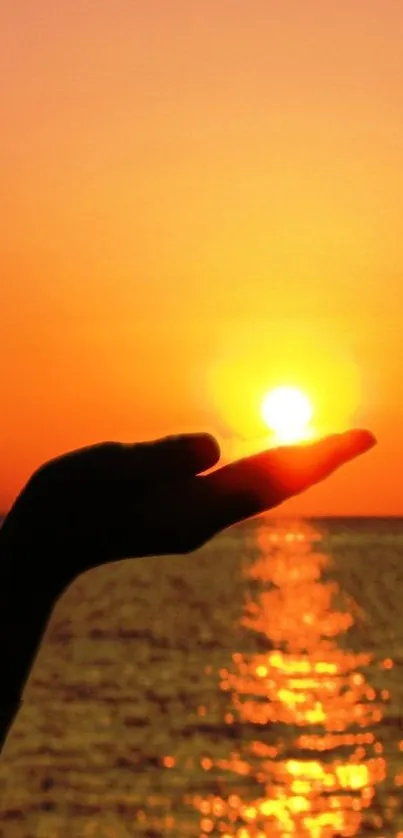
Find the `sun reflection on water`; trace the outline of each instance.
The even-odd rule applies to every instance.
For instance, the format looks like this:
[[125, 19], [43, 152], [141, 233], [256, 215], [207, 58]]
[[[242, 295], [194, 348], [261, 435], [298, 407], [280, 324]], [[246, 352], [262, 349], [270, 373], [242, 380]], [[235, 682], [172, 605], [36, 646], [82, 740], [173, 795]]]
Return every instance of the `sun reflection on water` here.
[[385, 779], [386, 763], [376, 736], [377, 726], [382, 718], [382, 701], [365, 677], [372, 655], [350, 651], [344, 642], [357, 614], [357, 607], [326, 574], [331, 558], [316, 549], [321, 534], [305, 523], [291, 527], [286, 523], [273, 526], [263, 522], [258, 535], [258, 558], [246, 571], [249, 579], [258, 585], [254, 599], [246, 601], [242, 621], [243, 627], [259, 636], [259, 648], [268, 647], [258, 653], [233, 652], [231, 666], [220, 671], [220, 688], [230, 696], [231, 710], [225, 715], [225, 724], [240, 726], [241, 748], [217, 766], [235, 781], [227, 783], [232, 792], [225, 796], [193, 797], [193, 806], [200, 814], [200, 838], [218, 834], [226, 838], [259, 838], [289, 835], [329, 838], [359, 834], [364, 811], [371, 806], [377, 785]]

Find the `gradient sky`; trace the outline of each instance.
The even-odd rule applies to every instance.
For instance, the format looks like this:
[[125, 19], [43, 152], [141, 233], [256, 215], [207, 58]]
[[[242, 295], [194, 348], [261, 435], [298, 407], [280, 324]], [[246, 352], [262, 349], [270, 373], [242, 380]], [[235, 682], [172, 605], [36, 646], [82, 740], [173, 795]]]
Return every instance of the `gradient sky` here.
[[293, 0], [191, 0], [84, 0], [14, 0], [0, 5], [1, 133], [0, 245], [1, 249], [0, 311], [1, 339], [0, 508], [6, 509], [36, 466], [63, 451], [108, 439], [135, 440], [188, 430], [216, 431], [228, 458], [263, 433], [258, 413], [261, 396], [275, 383], [295, 383], [308, 389], [316, 408], [319, 433], [360, 423], [378, 434], [378, 448], [302, 498], [285, 505], [283, 511], [313, 514], [403, 514], [403, 496], [399, 478], [403, 468], [403, 372], [401, 326], [403, 303], [403, 5], [395, 0]]

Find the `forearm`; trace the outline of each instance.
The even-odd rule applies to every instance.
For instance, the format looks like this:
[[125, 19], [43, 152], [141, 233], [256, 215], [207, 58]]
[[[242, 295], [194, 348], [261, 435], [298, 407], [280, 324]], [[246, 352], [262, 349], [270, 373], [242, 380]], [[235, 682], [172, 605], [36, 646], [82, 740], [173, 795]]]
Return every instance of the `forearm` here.
[[2, 535], [2, 529], [0, 526], [0, 665], [1, 669], [0, 690], [0, 752], [19, 708], [23, 692], [55, 602], [55, 591], [47, 589], [45, 580], [38, 571], [36, 556], [29, 554], [28, 546], [24, 556], [22, 547], [12, 546]]

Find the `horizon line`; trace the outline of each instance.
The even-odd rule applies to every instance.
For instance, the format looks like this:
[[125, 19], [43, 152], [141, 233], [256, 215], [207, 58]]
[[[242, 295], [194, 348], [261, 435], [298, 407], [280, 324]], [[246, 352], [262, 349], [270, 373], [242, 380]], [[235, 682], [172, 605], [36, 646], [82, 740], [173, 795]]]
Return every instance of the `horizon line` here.
[[[269, 511], [261, 513], [248, 519], [244, 519], [240, 524], [261, 516], [293, 519], [297, 518], [306, 519], [363, 519], [382, 519], [386, 520], [391, 519], [403, 519], [403, 513], [375, 514], [368, 513], [358, 514], [346, 513], [342, 514], [338, 513], [314, 513], [310, 514], [302, 513], [277, 513], [273, 510], [269, 510]], [[0, 510], [0, 521], [3, 521], [7, 517], [8, 513]]]

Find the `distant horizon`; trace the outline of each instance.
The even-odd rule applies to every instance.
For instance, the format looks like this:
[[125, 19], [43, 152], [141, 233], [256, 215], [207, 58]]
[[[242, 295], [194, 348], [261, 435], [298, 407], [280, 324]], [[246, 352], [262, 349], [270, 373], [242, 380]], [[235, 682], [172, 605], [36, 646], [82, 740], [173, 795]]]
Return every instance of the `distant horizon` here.
[[[280, 513], [276, 514], [273, 510], [245, 520], [239, 523], [247, 523], [259, 518], [263, 518], [275, 520], [293, 520], [297, 519], [310, 520], [342, 520], [346, 519], [351, 520], [403, 520], [403, 514], [351, 514], [334, 514], [330, 513], [326, 514], [290, 513]], [[2, 523], [9, 513], [0, 512], [0, 523]]]

